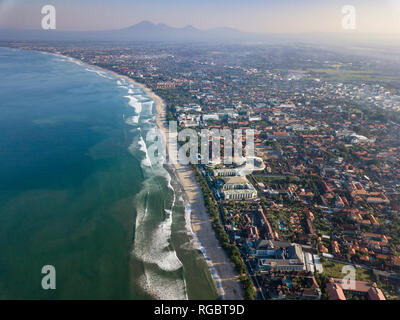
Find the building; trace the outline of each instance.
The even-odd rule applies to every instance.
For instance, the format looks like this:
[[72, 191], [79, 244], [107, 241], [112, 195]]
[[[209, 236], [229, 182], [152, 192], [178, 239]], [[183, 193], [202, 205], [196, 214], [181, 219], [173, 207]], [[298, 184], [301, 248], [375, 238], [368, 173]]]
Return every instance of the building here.
[[223, 186], [223, 193], [226, 200], [234, 200], [253, 199], [257, 197], [257, 192], [253, 185], [248, 181], [246, 177], [242, 176], [236, 176], [234, 177], [229, 177], [224, 179], [225, 183]]
[[326, 286], [326, 289], [328, 293], [330, 301], [331, 300], [346, 300], [346, 298], [342, 289], [341, 286], [340, 286], [333, 282], [329, 282]]
[[227, 168], [225, 169], [214, 169], [213, 172], [214, 176], [219, 177], [233, 176], [237, 176], [238, 174], [238, 170], [234, 168], [229, 169]]
[[253, 254], [257, 260], [257, 269], [261, 272], [267, 272], [272, 270], [285, 272], [288, 271], [302, 271], [306, 270], [304, 256], [302, 248], [299, 244], [269, 240], [260, 240], [254, 242], [254, 247], [250, 249], [250, 254]]
[[252, 187], [254, 188], [251, 184], [247, 179], [246, 177], [242, 176], [237, 176], [233, 177], [229, 177], [224, 179], [225, 181], [225, 183], [223, 187], [224, 190], [229, 190], [236, 189], [234, 190], [241, 189], [248, 189]]
[[240, 200], [253, 199], [257, 197], [257, 193], [256, 190], [244, 189], [240, 190], [227, 190], [223, 193], [226, 200]]
[[330, 278], [328, 283], [326, 287], [328, 293], [331, 300], [346, 300], [345, 293], [356, 295], [364, 296], [369, 300], [387, 300], [382, 292], [376, 285], [376, 283], [371, 284], [367, 282], [361, 281], [355, 281], [349, 284], [345, 283], [343, 279]]
[[202, 117], [203, 121], [210, 121], [208, 120], [218, 121], [219, 119], [219, 115], [217, 114], [204, 114]]

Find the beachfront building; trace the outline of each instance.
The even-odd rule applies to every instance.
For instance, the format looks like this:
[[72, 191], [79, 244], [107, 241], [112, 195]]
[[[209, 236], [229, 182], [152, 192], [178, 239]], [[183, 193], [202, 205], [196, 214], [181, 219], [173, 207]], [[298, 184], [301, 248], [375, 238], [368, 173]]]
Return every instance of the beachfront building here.
[[256, 190], [253, 190], [245, 189], [243, 190], [228, 190], [224, 191], [224, 196], [226, 200], [244, 200], [253, 199], [257, 197], [257, 193]]
[[213, 172], [214, 176], [219, 177], [236, 176], [238, 175], [238, 169], [234, 168], [227, 168], [225, 169], [214, 169]]
[[272, 270], [285, 272], [294, 271], [302, 271], [306, 270], [304, 254], [301, 245], [294, 243], [284, 242], [269, 240], [261, 240], [253, 243], [250, 247], [250, 254], [255, 256], [257, 260], [257, 268], [260, 273], [267, 272]]
[[257, 197], [257, 192], [253, 185], [249, 182], [245, 176], [236, 176], [232, 177], [228, 177], [224, 179], [225, 183], [223, 186], [223, 193], [226, 200], [234, 200], [253, 199]]

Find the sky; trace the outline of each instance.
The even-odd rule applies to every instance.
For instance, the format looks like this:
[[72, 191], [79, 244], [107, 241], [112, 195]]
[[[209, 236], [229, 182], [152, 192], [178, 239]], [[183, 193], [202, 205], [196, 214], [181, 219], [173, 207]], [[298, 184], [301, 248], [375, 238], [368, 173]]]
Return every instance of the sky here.
[[[53, 5], [56, 9], [57, 30], [98, 30], [117, 29], [130, 26], [145, 20], [155, 23], [163, 23], [176, 27], [191, 25], [200, 29], [208, 29], [221, 26], [232, 27], [243, 31], [265, 33], [345, 32], [362, 33], [375, 33], [400, 34], [400, 0], [107, 0], [0, 0], [0, 28], [36, 29], [40, 28], [42, 19], [41, 8], [45, 5]], [[342, 28], [342, 7], [346, 5], [352, 5], [356, 10], [356, 24], [354, 30], [346, 30]]]

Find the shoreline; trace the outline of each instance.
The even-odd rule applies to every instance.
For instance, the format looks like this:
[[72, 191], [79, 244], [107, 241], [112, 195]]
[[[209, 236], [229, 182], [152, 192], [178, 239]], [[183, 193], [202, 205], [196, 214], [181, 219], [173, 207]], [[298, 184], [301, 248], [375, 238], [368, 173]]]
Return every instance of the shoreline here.
[[[173, 174], [178, 178], [178, 182], [184, 194], [189, 206], [190, 214], [189, 218], [190, 228], [193, 234], [194, 241], [199, 242], [200, 247], [204, 248], [205, 252], [201, 250], [208, 265], [218, 293], [223, 296], [221, 298], [229, 300], [240, 300], [244, 299], [244, 291], [240, 283], [238, 275], [230, 259], [220, 245], [211, 224], [210, 218], [204, 203], [204, 196], [191, 168], [189, 165], [183, 165], [179, 163], [173, 164], [167, 164], [173, 168]], [[169, 136], [169, 131], [166, 125], [166, 107], [165, 102], [150, 89], [143, 84], [139, 83], [127, 76], [120, 75], [114, 71], [110, 71], [115, 75], [123, 78], [133, 84], [141, 88], [156, 104], [156, 124], [163, 134], [165, 139]], [[167, 143], [167, 150], [169, 154], [170, 148]], [[184, 206], [186, 210], [188, 206]], [[108, 71], [107, 69], [101, 68]]]
[[[204, 248], [205, 252], [202, 251], [207, 264], [209, 267], [217, 292], [223, 299], [232, 300], [244, 300], [244, 291], [240, 283], [238, 275], [232, 263], [222, 247], [221, 247], [212, 227], [209, 215], [205, 207], [203, 194], [191, 168], [189, 165], [181, 165], [179, 162], [175, 164], [168, 164], [173, 170], [173, 174], [178, 178], [178, 182], [182, 190], [187, 202], [190, 207], [190, 213], [189, 220], [194, 242], [199, 242], [200, 247]], [[139, 87], [156, 103], [156, 124], [163, 134], [166, 142], [169, 135], [169, 131], [166, 125], [166, 105], [162, 98], [156, 95], [151, 89], [127, 76], [118, 74], [117, 72], [103, 68], [99, 68], [110, 72], [117, 77], [122, 78]], [[169, 147], [167, 143], [167, 151], [169, 154]], [[188, 208], [186, 204], [185, 211]]]
[[[197, 181], [191, 168], [189, 165], [183, 165], [178, 162], [174, 164], [166, 164], [167, 168], [172, 170], [172, 175], [176, 177], [179, 185], [182, 190], [185, 204], [185, 221], [189, 223], [190, 230], [194, 248], [201, 251], [208, 267], [217, 293], [221, 299], [232, 300], [244, 300], [244, 290], [239, 280], [239, 276], [235, 270], [233, 264], [224, 250], [220, 245], [211, 224], [210, 218], [204, 203], [204, 197], [200, 186]], [[120, 74], [113, 70], [87, 63], [87, 62], [57, 53], [45, 52], [69, 59], [78, 63], [87, 65], [109, 73], [130, 83], [142, 89], [148, 97], [152, 99], [156, 105], [155, 124], [162, 133], [167, 144], [167, 153], [170, 154], [170, 147], [168, 143], [169, 130], [166, 124], [166, 105], [162, 98], [157, 95], [149, 88], [145, 85], [136, 81], [128, 76]], [[187, 211], [189, 210], [188, 218], [186, 217]]]
[[[204, 203], [204, 197], [200, 186], [197, 181], [191, 168], [189, 165], [181, 165], [179, 162], [175, 164], [166, 164], [172, 168], [174, 176], [178, 178], [178, 182], [184, 194], [184, 199], [187, 204], [185, 207], [185, 211], [189, 208], [190, 212], [189, 219], [193, 239], [195, 243], [195, 249], [204, 248], [205, 252], [201, 250], [208, 266], [216, 288], [217, 292], [222, 299], [231, 300], [244, 300], [244, 290], [240, 282], [239, 277], [232, 263], [224, 250], [220, 245], [211, 224], [210, 218]], [[149, 88], [126, 75], [122, 75], [112, 70], [96, 66], [102, 70], [107, 71], [117, 77], [122, 78], [134, 85], [139, 87], [156, 103], [156, 124], [162, 133], [167, 142], [169, 131], [166, 125], [166, 105], [162, 98], [157, 95]], [[170, 147], [167, 143], [167, 151], [169, 155]]]

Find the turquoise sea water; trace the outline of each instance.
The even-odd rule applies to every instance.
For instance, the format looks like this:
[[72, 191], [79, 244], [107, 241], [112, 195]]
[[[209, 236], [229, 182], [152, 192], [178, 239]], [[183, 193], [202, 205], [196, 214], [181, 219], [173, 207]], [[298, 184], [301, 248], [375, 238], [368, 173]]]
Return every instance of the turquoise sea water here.
[[[165, 299], [213, 299], [217, 296], [206, 264], [200, 253], [193, 249], [185, 225], [185, 206], [174, 180], [162, 166], [150, 162], [146, 155], [146, 145], [143, 140], [148, 130], [154, 130], [154, 104], [140, 89], [104, 71], [59, 56], [0, 47], [0, 299]], [[56, 290], [42, 290], [41, 285], [43, 265], [53, 265], [56, 269]]]

